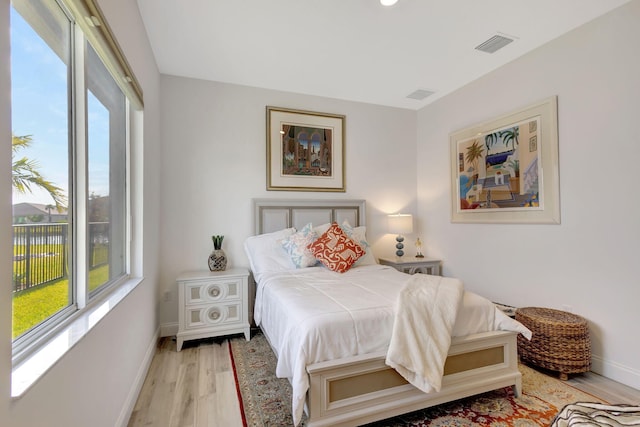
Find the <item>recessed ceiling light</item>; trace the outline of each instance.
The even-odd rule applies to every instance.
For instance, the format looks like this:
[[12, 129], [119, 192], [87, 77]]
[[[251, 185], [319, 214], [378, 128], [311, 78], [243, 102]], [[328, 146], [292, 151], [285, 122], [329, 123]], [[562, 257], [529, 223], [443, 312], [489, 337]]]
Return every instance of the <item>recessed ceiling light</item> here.
[[381, 5], [386, 6], [391, 6], [397, 3], [398, 0], [380, 0]]

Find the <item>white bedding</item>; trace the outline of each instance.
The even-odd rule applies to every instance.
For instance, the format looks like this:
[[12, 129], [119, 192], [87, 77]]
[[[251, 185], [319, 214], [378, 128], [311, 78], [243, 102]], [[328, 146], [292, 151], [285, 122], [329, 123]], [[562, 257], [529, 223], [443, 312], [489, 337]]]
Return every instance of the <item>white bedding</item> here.
[[[257, 285], [254, 317], [256, 322], [263, 330], [277, 354], [278, 359], [276, 373], [277, 377], [290, 379], [293, 392], [293, 414], [295, 426], [300, 421], [309, 384], [305, 367], [310, 364], [356, 355], [386, 351], [389, 345], [394, 319], [394, 306], [399, 293], [410, 276], [387, 266], [369, 265], [355, 268], [343, 274], [332, 272], [322, 267], [266, 272], [260, 275], [260, 280]], [[489, 300], [469, 292], [464, 292], [462, 306], [458, 311], [452, 335], [461, 336], [493, 330], [510, 330], [526, 333], [526, 328], [503, 314]]]

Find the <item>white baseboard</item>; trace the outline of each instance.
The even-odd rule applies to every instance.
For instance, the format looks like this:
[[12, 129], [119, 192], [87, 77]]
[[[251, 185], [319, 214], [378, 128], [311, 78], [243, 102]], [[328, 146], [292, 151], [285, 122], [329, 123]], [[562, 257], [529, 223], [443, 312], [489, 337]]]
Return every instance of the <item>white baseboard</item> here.
[[160, 325], [160, 337], [165, 337], [174, 336], [178, 333], [179, 325], [176, 321], [171, 323], [165, 323]]
[[154, 334], [148, 347], [135, 379], [117, 421], [116, 426], [126, 427], [128, 423], [135, 406], [137, 399], [142, 388], [157, 348], [157, 344], [159, 337], [160, 328], [158, 328]]
[[596, 373], [605, 377], [639, 390], [640, 390], [640, 371], [614, 362], [605, 360], [598, 356], [592, 356], [592, 365], [591, 370]]

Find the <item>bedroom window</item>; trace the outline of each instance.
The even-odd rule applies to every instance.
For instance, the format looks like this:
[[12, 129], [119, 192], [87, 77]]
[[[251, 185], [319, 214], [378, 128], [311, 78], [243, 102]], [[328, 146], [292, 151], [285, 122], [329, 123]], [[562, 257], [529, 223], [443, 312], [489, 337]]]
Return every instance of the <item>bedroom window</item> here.
[[93, 0], [13, 0], [11, 11], [11, 70], [13, 222], [13, 333], [14, 363], [18, 363], [51, 336], [74, 319], [75, 315], [91, 308], [126, 281], [131, 270], [130, 241], [129, 129], [131, 112], [142, 108], [141, 92], [124, 59]]

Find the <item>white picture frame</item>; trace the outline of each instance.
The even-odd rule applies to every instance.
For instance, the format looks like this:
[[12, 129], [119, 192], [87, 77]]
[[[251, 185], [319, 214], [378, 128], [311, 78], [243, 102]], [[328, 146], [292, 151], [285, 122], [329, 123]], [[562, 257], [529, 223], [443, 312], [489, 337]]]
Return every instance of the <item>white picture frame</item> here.
[[473, 125], [450, 134], [451, 166], [451, 221], [455, 223], [529, 223], [560, 224], [557, 97], [553, 96], [489, 121]]

